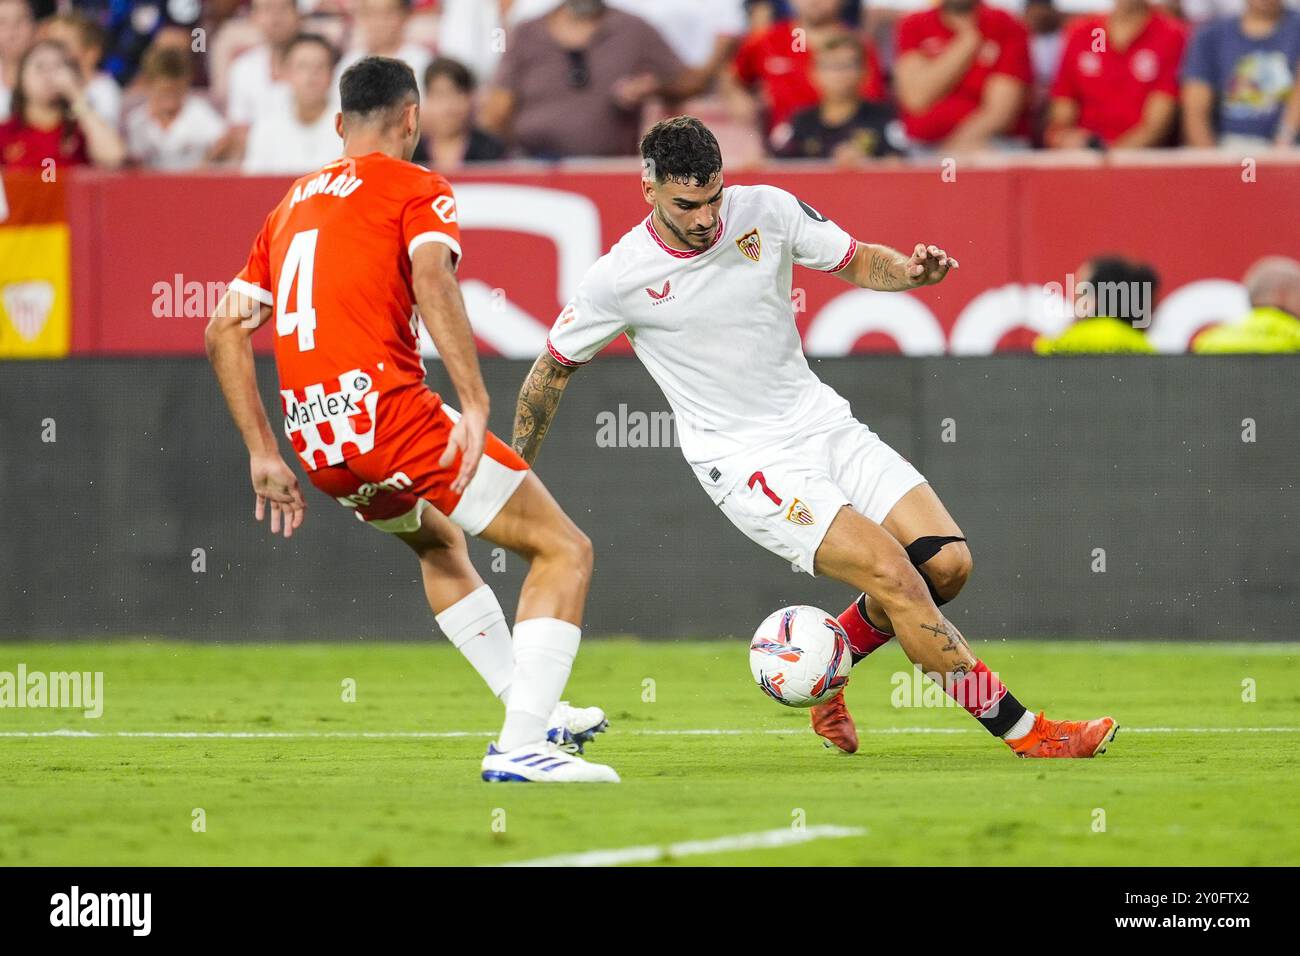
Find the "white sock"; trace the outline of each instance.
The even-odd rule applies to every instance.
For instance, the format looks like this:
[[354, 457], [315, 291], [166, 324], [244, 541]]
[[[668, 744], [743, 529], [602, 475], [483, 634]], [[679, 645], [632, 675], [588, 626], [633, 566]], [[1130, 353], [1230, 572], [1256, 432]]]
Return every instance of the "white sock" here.
[[1003, 739], [1009, 741], [1021, 739], [1031, 731], [1035, 722], [1035, 714], [1027, 709], [1012, 727], [1002, 735]]
[[485, 681], [491, 690], [503, 703], [507, 703], [514, 668], [511, 637], [502, 609], [491, 587], [485, 584], [435, 616], [436, 621], [448, 639], [466, 658]]
[[535, 618], [517, 622], [514, 632], [514, 669], [505, 721], [497, 743], [499, 750], [506, 751], [528, 744], [539, 743], [545, 739], [549, 719], [564, 690], [579, 646], [581, 631], [576, 625], [553, 618]]

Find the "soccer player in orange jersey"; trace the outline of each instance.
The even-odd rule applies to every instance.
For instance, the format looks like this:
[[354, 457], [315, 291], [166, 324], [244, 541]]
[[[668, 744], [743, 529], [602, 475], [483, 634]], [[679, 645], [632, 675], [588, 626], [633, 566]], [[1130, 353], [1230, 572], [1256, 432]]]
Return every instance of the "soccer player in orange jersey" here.
[[[613, 769], [577, 757], [583, 743], [606, 726], [600, 708], [572, 708], [559, 700], [575, 658], [593, 558], [589, 540], [568, 518], [522, 459], [486, 429], [489, 402], [455, 273], [461, 256], [455, 197], [446, 179], [410, 162], [419, 131], [419, 91], [410, 67], [397, 60], [370, 56], [347, 69], [340, 82], [342, 158], [297, 180], [265, 221], [245, 264], [210, 320], [206, 346], [233, 418], [248, 448], [258, 521], [269, 511], [271, 531], [289, 537], [302, 525], [307, 507], [296, 476], [281, 455], [257, 390], [250, 335], [274, 316], [275, 348], [286, 434], [313, 484], [372, 526], [402, 539], [419, 557], [427, 597], [441, 627], [507, 707], [503, 729], [483, 760], [482, 776], [487, 781], [618, 782]], [[512, 550], [529, 561], [512, 638], [495, 595], [474, 570], [464, 544], [466, 531]], [[456, 412], [428, 389], [418, 348], [416, 306], [442, 358], [462, 407]]]

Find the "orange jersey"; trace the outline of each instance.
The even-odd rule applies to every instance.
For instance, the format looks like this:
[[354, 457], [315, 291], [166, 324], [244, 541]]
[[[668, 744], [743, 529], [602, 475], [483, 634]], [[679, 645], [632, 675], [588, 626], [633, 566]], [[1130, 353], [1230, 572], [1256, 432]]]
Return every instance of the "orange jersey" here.
[[387, 427], [385, 411], [404, 389], [424, 387], [425, 369], [419, 353], [414, 295], [411, 282], [411, 255], [425, 242], [446, 244], [459, 264], [460, 248], [455, 200], [449, 182], [438, 174], [378, 152], [361, 157], [337, 160], [299, 179], [265, 221], [245, 265], [230, 288], [274, 308], [275, 352], [280, 381], [286, 434], [309, 470], [336, 464], [368, 452], [397, 426]]

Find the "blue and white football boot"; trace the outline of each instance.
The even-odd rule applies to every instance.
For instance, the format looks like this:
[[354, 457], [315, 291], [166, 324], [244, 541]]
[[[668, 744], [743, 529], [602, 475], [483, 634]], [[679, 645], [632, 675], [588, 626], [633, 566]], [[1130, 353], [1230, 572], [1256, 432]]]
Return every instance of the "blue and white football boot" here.
[[597, 734], [605, 732], [608, 728], [609, 723], [603, 710], [598, 707], [581, 708], [572, 706], [566, 701], [560, 701], [551, 715], [547, 737], [549, 741], [567, 752], [582, 754], [586, 743], [591, 742]]
[[494, 743], [490, 743], [483, 759], [481, 776], [484, 781], [498, 783], [517, 782], [570, 783], [619, 783], [620, 779], [617, 773], [609, 766], [589, 762], [574, 754], [566, 751], [548, 740], [519, 747], [505, 752], [499, 751]]

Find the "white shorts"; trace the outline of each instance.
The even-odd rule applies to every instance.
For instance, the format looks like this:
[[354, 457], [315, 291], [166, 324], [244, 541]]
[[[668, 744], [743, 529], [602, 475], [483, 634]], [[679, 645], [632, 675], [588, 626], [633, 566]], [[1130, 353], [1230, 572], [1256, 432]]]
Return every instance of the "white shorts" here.
[[926, 481], [919, 471], [868, 428], [849, 415], [814, 428], [780, 447], [728, 459], [727, 478], [735, 482], [718, 504], [727, 518], [752, 540], [807, 573], [814, 574], [815, 554], [841, 507], [848, 505], [874, 522], [881, 523], [905, 493]]

